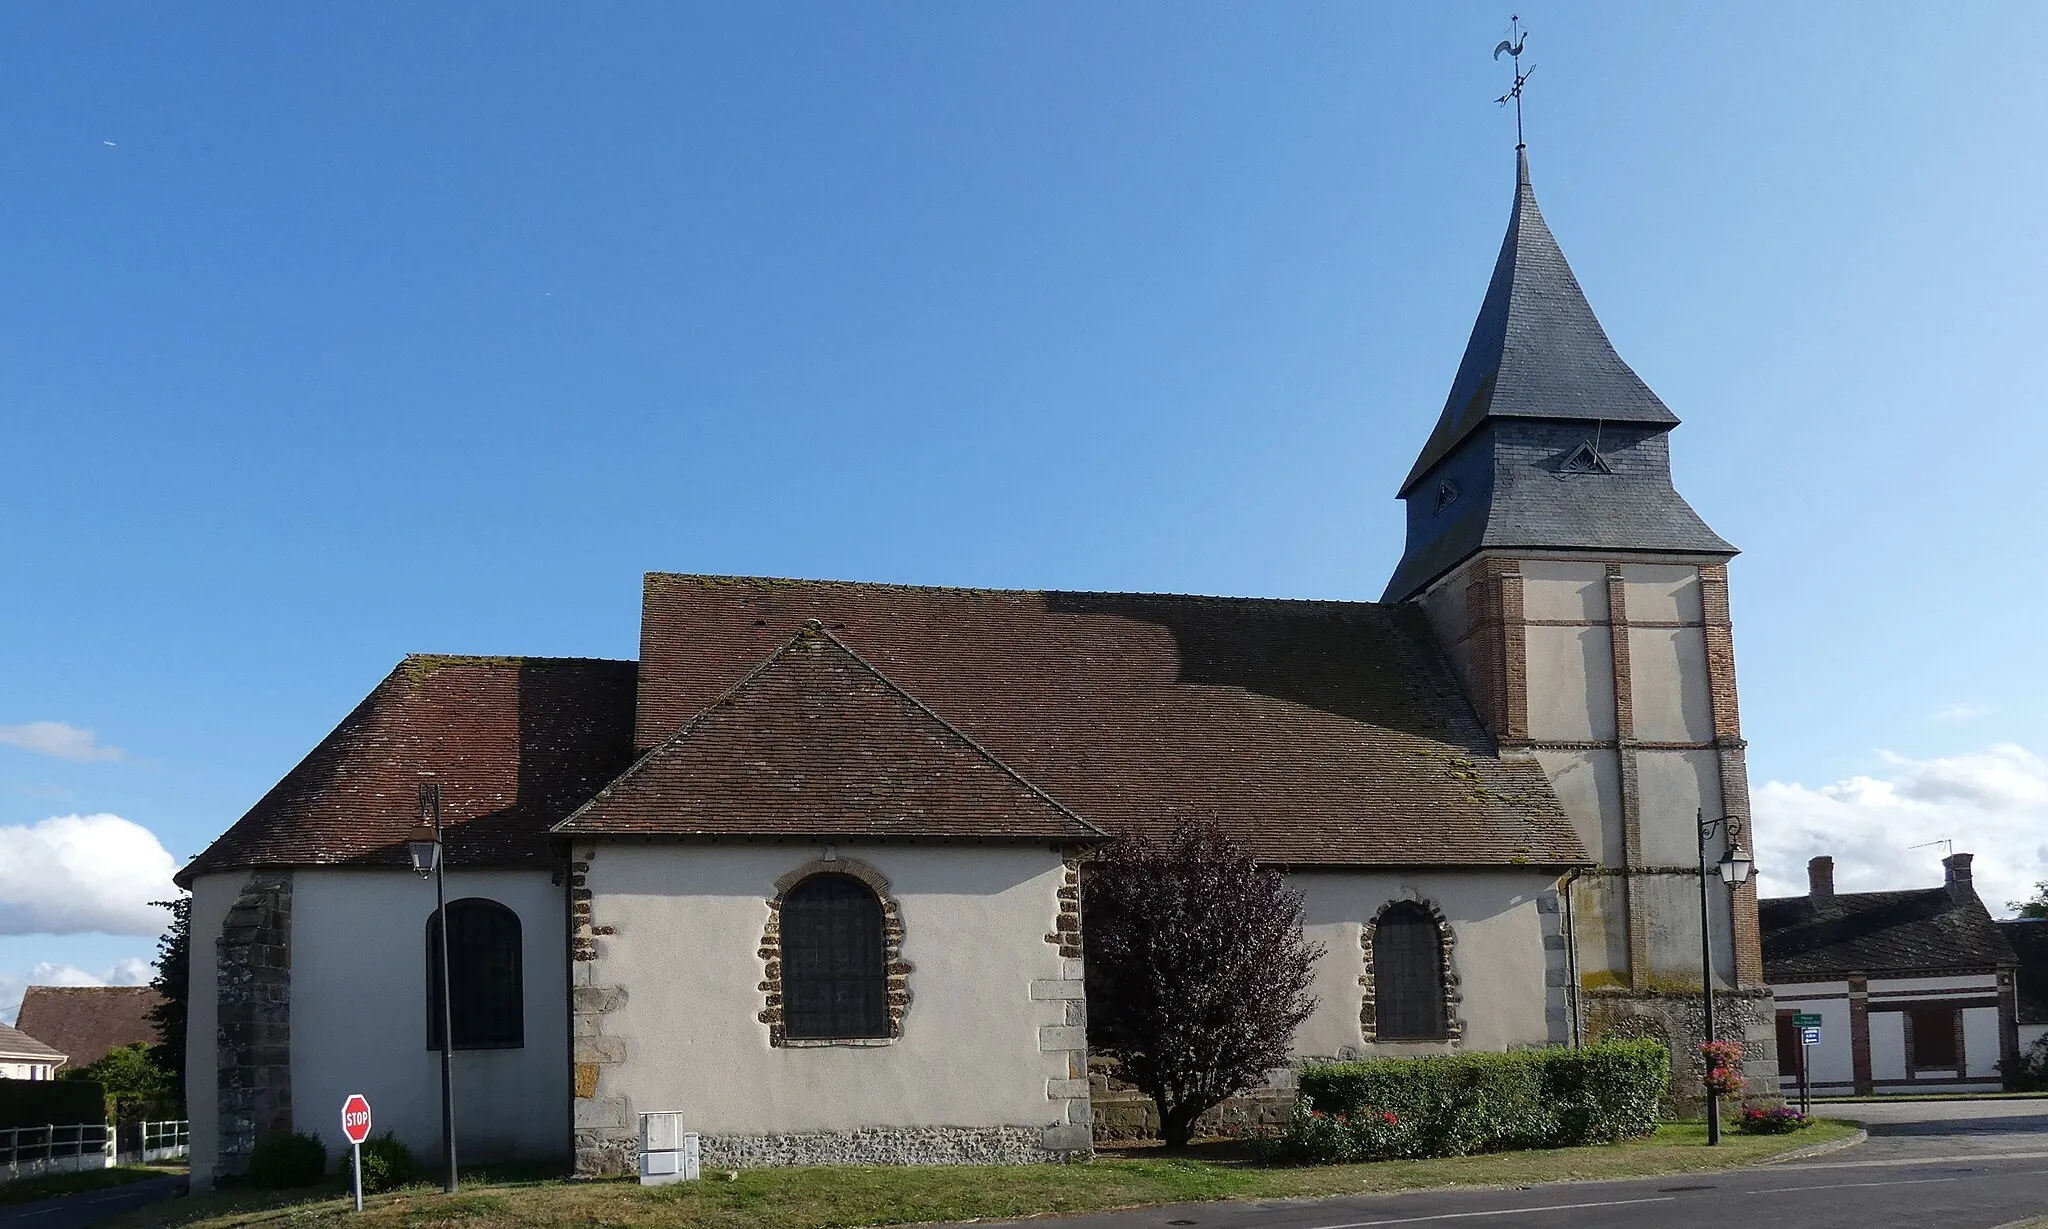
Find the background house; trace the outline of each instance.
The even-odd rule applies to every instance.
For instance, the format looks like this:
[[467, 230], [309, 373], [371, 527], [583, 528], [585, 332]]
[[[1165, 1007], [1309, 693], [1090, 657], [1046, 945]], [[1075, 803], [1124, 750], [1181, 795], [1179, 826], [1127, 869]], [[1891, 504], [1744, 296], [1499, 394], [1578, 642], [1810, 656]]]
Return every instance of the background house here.
[[24, 996], [16, 1024], [18, 1030], [68, 1055], [70, 1066], [81, 1067], [96, 1061], [115, 1048], [138, 1043], [156, 1044], [162, 1038], [149, 1014], [164, 1000], [152, 987], [104, 987], [30, 986]]
[[1764, 967], [1777, 1002], [1780, 1069], [1788, 1081], [1797, 1075], [1800, 1049], [1794, 1013], [1821, 1015], [1822, 1040], [1808, 1050], [1809, 1086], [1817, 1093], [1992, 1091], [2003, 1085], [2002, 1066], [2017, 1054], [2016, 956], [1973, 888], [1970, 852], [1944, 858], [1945, 884], [1937, 888], [1841, 894], [1834, 892], [1832, 857], [1811, 859], [1809, 895], [1760, 901]]
[[2018, 959], [2017, 980], [2017, 1044], [2022, 1053], [2048, 1036], [2048, 918], [2001, 921], [1998, 926]]
[[56, 1049], [14, 1028], [0, 1024], [0, 1079], [51, 1080], [67, 1060], [67, 1056]]

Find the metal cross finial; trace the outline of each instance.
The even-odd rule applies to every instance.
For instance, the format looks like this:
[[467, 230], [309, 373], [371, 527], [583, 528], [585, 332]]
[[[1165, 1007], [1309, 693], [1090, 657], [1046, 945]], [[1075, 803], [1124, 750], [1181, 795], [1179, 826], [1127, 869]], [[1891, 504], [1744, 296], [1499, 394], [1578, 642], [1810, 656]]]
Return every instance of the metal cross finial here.
[[1517, 122], [1517, 149], [1525, 148], [1523, 133], [1522, 98], [1524, 84], [1533, 71], [1534, 66], [1526, 73], [1521, 70], [1519, 61], [1526, 42], [1526, 33], [1519, 28], [1519, 15], [1511, 15], [1511, 39], [1501, 41], [1494, 50], [1493, 57], [1496, 61], [1504, 51], [1512, 57], [1514, 69], [1513, 85], [1510, 91], [1496, 100], [1498, 105], [1504, 105], [1511, 100], [1515, 102]]

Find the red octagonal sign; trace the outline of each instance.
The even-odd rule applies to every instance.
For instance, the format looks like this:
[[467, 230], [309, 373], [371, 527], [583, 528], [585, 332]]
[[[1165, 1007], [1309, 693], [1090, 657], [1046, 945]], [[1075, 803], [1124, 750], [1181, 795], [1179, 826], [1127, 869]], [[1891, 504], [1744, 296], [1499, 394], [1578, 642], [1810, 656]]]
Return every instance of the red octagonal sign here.
[[371, 1130], [371, 1108], [366, 1098], [360, 1094], [351, 1094], [344, 1102], [341, 1115], [343, 1133], [351, 1144], [362, 1144], [368, 1137]]

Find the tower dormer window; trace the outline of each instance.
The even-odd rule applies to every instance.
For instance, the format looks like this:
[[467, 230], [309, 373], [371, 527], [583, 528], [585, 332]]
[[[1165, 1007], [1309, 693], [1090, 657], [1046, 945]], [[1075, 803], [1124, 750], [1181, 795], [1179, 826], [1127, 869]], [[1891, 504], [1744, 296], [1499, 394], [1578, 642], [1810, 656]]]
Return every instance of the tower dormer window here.
[[1440, 514], [1460, 497], [1458, 487], [1450, 481], [1443, 481], [1436, 491], [1433, 513]]
[[1582, 443], [1566, 457], [1560, 466], [1560, 474], [1608, 474], [1612, 471], [1606, 458], [1591, 440]]

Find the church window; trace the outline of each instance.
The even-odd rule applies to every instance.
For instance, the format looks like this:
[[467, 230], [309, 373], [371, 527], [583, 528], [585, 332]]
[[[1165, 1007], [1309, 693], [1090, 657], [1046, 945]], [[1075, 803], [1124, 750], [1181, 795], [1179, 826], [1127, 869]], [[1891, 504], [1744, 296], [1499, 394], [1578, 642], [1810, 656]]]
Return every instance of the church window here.
[[784, 1035], [792, 1039], [840, 1039], [883, 1038], [892, 1035], [883, 904], [874, 890], [851, 875], [824, 872], [805, 879], [785, 893], [780, 911]]
[[[523, 1047], [522, 932], [518, 916], [504, 905], [480, 897], [451, 901], [446, 906], [451, 942], [448, 949], [449, 1005], [453, 1018], [453, 1038], [455, 1050]], [[438, 917], [429, 917], [426, 929], [428, 1008], [428, 1048], [440, 1050], [444, 1036], [441, 979], [441, 930]]]
[[1372, 950], [1376, 1035], [1381, 1040], [1441, 1039], [1448, 1036], [1442, 941], [1436, 918], [1427, 909], [1410, 900], [1389, 905], [1378, 917], [1372, 938]]
[[1582, 443], [1564, 459], [1560, 467], [1560, 472], [1566, 474], [1607, 474], [1612, 472], [1607, 459], [1591, 440]]

